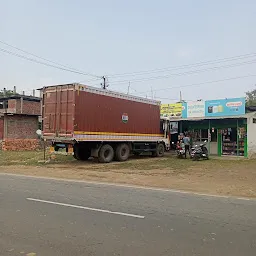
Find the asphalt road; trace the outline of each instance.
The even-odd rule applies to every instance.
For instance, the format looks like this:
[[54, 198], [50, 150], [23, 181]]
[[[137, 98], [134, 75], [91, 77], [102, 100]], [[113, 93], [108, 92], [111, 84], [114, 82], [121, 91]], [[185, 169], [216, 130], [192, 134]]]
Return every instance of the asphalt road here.
[[60, 181], [0, 174], [0, 256], [24, 255], [33, 256], [44, 256], [109, 255], [135, 256], [140, 255], [150, 256], [169, 255], [190, 256], [194, 255], [241, 256], [256, 256], [256, 200], [244, 200], [193, 195], [175, 192], [148, 190], [143, 189], [77, 182]]

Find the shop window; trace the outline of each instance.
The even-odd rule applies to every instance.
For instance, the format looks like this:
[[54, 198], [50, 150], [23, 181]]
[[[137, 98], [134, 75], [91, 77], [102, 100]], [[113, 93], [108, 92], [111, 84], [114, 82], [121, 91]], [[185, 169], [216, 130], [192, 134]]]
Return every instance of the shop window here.
[[0, 109], [7, 109], [8, 107], [8, 101], [1, 101], [0, 104]]
[[207, 140], [208, 142], [209, 134], [209, 129], [201, 129], [201, 141], [203, 141]]
[[194, 131], [189, 131], [189, 134], [193, 142], [193, 143], [198, 142], [199, 142], [201, 137], [201, 133], [200, 132], [202, 131], [198, 130], [192, 130]]
[[239, 128], [238, 129], [238, 134], [237, 149], [237, 154], [241, 156], [244, 156], [244, 142], [246, 135], [246, 129], [243, 127]]

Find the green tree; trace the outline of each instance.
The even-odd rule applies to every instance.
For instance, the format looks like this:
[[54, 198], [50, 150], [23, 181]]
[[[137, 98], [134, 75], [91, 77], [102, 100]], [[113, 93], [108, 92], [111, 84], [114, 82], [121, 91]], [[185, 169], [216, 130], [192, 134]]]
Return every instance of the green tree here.
[[256, 106], [256, 89], [253, 90], [248, 92], [246, 92], [246, 106], [248, 107], [252, 106]]
[[7, 97], [14, 96], [12, 95], [16, 95], [18, 94], [13, 91], [11, 90], [6, 90], [4, 94], [4, 90], [0, 90], [0, 97], [6, 96]]

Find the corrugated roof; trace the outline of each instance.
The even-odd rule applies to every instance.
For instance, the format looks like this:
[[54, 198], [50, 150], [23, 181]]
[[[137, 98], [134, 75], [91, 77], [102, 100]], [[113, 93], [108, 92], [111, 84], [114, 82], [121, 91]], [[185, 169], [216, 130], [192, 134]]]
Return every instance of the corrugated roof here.
[[0, 96], [0, 101], [2, 101], [12, 99], [19, 99], [23, 98], [25, 100], [31, 101], [35, 101], [39, 102], [41, 100], [40, 97], [29, 96], [23, 95], [11, 95], [13, 96], [1, 97]]

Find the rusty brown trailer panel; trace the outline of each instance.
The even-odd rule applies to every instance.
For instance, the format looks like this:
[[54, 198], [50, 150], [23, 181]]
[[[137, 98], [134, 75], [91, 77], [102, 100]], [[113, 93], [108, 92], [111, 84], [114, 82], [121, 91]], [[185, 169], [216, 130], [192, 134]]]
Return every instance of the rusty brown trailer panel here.
[[43, 107], [43, 134], [53, 134], [57, 137], [62, 136], [70, 136], [75, 133], [102, 134], [135, 134], [160, 135], [160, 106], [159, 102], [147, 99], [127, 95], [77, 84], [64, 85], [48, 87], [44, 88], [43, 92], [44, 96]]
[[75, 97], [74, 86], [72, 85], [55, 86], [43, 88], [43, 110], [42, 108], [43, 116], [43, 134], [46, 135], [53, 134], [56, 136], [64, 135], [62, 136], [71, 136], [74, 131], [74, 113], [75, 109], [74, 107], [75, 102], [74, 101]]
[[130, 133], [153, 134], [160, 134], [160, 113], [159, 106], [119, 98], [91, 93], [85, 92], [76, 92], [75, 99], [76, 104], [75, 107], [75, 131], [95, 132], [118, 133]]

